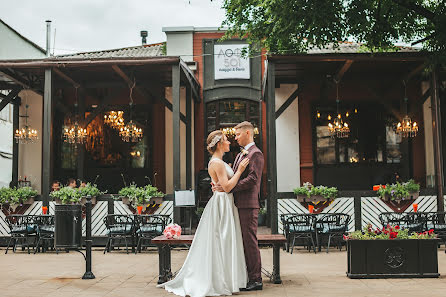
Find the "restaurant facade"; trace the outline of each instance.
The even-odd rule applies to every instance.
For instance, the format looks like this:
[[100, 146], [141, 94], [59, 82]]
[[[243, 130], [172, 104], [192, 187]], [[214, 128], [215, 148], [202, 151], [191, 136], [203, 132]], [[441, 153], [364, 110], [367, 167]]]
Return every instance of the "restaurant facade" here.
[[[0, 61], [1, 87], [10, 91], [20, 88], [19, 97], [23, 100], [25, 93], [32, 109], [30, 120], [40, 133], [38, 142], [31, 144], [21, 144], [15, 149], [14, 178], [35, 175], [34, 187], [39, 190], [44, 204], [50, 202], [48, 195], [52, 181], [59, 180], [65, 183], [69, 177], [94, 182], [109, 193], [117, 193], [121, 187], [132, 182], [142, 185], [151, 183], [167, 194], [166, 203], [158, 209], [165, 214], [174, 214], [174, 190], [196, 189], [198, 206], [204, 206], [210, 194], [206, 170], [209, 157], [204, 147], [208, 132], [218, 129], [226, 131], [233, 143], [224, 160], [231, 164], [239, 150], [234, 140], [231, 128], [245, 119], [255, 124], [255, 143], [263, 150], [266, 159], [262, 182], [261, 202], [273, 219], [268, 222], [275, 233], [279, 229], [280, 199], [293, 199], [293, 189], [307, 182], [317, 185], [337, 186], [344, 198], [368, 194], [373, 185], [415, 179], [431, 196], [442, 195], [445, 142], [444, 132], [445, 112], [439, 108], [444, 94], [445, 71], [425, 72], [429, 56], [415, 49], [402, 47], [397, 52], [372, 54], [358, 43], [340, 43], [337, 48], [313, 49], [306, 54], [284, 56], [252, 51], [248, 58], [242, 54], [249, 45], [241, 39], [219, 40], [225, 33], [217, 28], [167, 27], [165, 43], [33, 60]], [[123, 111], [125, 121], [133, 120], [143, 132], [139, 142], [125, 142], [115, 128], [106, 122], [107, 116], [116, 111]], [[87, 131], [85, 144], [73, 145], [64, 140], [64, 128], [77, 123]], [[417, 125], [416, 135], [405, 135], [397, 132], [397, 127], [406, 115]], [[349, 126], [349, 132], [341, 137], [330, 131], [329, 125], [338, 117]], [[352, 201], [351, 211], [356, 211]]]

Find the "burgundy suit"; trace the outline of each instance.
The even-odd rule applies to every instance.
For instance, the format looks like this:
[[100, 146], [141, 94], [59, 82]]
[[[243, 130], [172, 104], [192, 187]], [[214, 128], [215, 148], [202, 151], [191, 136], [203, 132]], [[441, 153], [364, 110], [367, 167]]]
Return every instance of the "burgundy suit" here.
[[257, 239], [258, 216], [259, 208], [259, 197], [261, 180], [264, 164], [264, 160], [263, 153], [253, 144], [248, 150], [247, 156], [239, 153], [236, 158], [234, 165], [234, 172], [236, 172], [241, 161], [248, 157], [250, 161], [248, 166], [242, 174], [238, 183], [232, 190], [235, 204], [239, 212], [244, 249], [249, 281], [261, 281], [261, 259]]

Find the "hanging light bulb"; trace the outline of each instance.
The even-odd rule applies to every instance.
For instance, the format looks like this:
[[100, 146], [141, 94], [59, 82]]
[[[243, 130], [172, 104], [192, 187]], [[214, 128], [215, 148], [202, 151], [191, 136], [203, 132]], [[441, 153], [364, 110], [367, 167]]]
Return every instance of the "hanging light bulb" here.
[[38, 137], [37, 130], [31, 128], [28, 124], [28, 109], [29, 105], [27, 103], [25, 106], [25, 115], [19, 117], [24, 117], [25, 119], [25, 125], [21, 129], [17, 129], [15, 132], [14, 139], [15, 137], [16, 142], [22, 144], [33, 143], [38, 140]]

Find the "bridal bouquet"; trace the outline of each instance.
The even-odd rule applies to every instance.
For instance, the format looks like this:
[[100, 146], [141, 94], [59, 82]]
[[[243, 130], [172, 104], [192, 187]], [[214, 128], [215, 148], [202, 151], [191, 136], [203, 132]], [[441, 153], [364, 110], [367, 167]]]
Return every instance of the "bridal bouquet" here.
[[167, 239], [177, 239], [180, 237], [181, 233], [181, 226], [180, 226], [177, 224], [168, 224], [163, 232], [163, 233]]

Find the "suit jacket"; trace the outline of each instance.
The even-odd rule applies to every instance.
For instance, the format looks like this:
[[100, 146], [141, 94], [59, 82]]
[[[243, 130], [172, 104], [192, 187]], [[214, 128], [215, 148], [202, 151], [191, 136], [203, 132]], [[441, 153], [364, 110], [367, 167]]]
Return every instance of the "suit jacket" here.
[[242, 174], [236, 186], [232, 190], [236, 207], [241, 208], [260, 208], [259, 201], [259, 197], [261, 184], [261, 180], [264, 164], [264, 158], [263, 154], [257, 146], [253, 145], [248, 150], [248, 155], [243, 155], [239, 154], [236, 158], [236, 162], [234, 164], [234, 172], [236, 172], [239, 164], [244, 159], [248, 157], [250, 161], [248, 166]]

